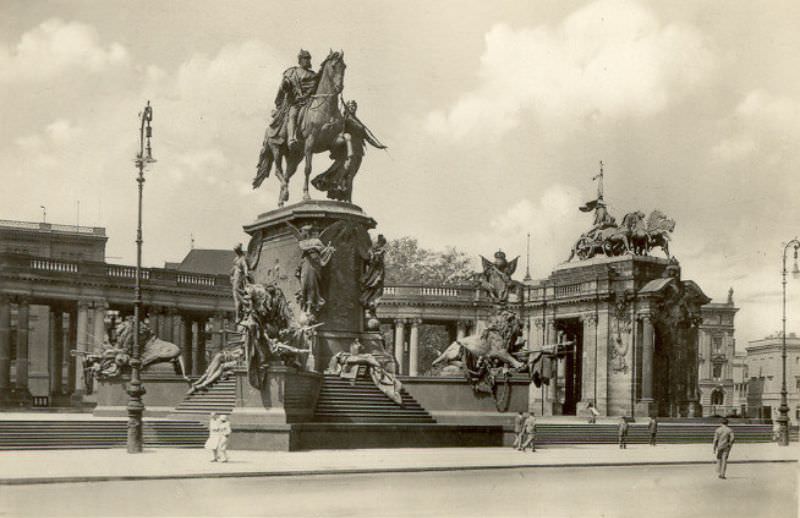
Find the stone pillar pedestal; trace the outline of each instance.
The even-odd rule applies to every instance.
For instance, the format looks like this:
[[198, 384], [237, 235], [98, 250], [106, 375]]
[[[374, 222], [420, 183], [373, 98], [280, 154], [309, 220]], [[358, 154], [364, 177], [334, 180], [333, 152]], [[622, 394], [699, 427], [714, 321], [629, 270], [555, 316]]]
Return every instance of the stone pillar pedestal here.
[[309, 419], [316, 404], [322, 377], [318, 374], [299, 372], [293, 368], [282, 366], [269, 366], [264, 369], [264, 385], [260, 390], [249, 385], [247, 370], [241, 369], [236, 371], [236, 404], [230, 417], [232, 432], [230, 448], [238, 450], [261, 450], [288, 451], [292, 449], [291, 430], [291, 422], [300, 422]]
[[[328, 365], [332, 356], [339, 352], [348, 351], [355, 338], [361, 339], [364, 331], [364, 311], [359, 302], [361, 291], [360, 278], [364, 268], [364, 258], [370, 247], [369, 231], [377, 224], [356, 205], [334, 201], [310, 200], [273, 210], [258, 216], [255, 222], [243, 228], [252, 237], [247, 249], [255, 283], [275, 283], [284, 293], [294, 314], [302, 313], [295, 297], [301, 287], [295, 271], [304, 261], [299, 239], [318, 238], [323, 244], [332, 246], [336, 249], [326, 266], [322, 267], [319, 282], [319, 292], [325, 302], [316, 313], [316, 321], [323, 324], [317, 330], [317, 350], [315, 355], [318, 365]], [[296, 235], [297, 229], [309, 228], [307, 237]]]

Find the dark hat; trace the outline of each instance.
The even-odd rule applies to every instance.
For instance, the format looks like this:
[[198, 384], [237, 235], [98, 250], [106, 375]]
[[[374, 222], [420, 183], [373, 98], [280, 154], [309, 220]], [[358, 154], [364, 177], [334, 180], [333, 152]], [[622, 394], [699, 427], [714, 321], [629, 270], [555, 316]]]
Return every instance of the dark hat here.
[[303, 58], [311, 58], [311, 55], [307, 50], [301, 49], [298, 54], [298, 59]]
[[505, 260], [506, 259], [506, 255], [505, 254], [502, 250], [498, 250], [494, 255], [494, 258], [497, 259], [501, 259]]

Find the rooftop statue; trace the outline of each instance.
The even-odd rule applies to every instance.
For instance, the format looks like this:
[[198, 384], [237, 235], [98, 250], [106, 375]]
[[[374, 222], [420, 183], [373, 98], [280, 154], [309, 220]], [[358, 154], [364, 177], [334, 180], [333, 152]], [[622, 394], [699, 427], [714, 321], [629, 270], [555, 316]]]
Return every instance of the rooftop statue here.
[[620, 226], [609, 212], [603, 197], [603, 162], [600, 162], [600, 173], [592, 179], [599, 180], [597, 198], [586, 203], [578, 209], [583, 212], [595, 212], [593, 224], [591, 228], [580, 236], [573, 247], [567, 263], [576, 257], [580, 260], [586, 260], [600, 254], [607, 256], [619, 256], [625, 254], [646, 256], [656, 247], [660, 247], [668, 257], [670, 257], [668, 244], [670, 233], [674, 230], [675, 222], [656, 209], [646, 218], [644, 213], [640, 211], [629, 212], [624, 216]]
[[494, 261], [490, 261], [481, 255], [483, 271], [478, 274], [478, 284], [487, 294], [492, 301], [497, 304], [503, 304], [507, 303], [511, 288], [519, 284], [510, 277], [515, 273], [519, 257], [512, 260], [508, 261], [505, 254], [502, 250], [498, 250], [494, 255]]
[[253, 184], [257, 189], [269, 175], [274, 165], [281, 188], [278, 202], [281, 207], [289, 198], [289, 181], [296, 171], [301, 161], [305, 159], [304, 201], [309, 199], [309, 182], [312, 169], [312, 158], [315, 153], [329, 152], [335, 163], [314, 180], [314, 187], [327, 192], [329, 198], [351, 202], [352, 180], [360, 167], [366, 143], [380, 149], [385, 148], [360, 119], [356, 117], [357, 106], [354, 100], [344, 105], [344, 116], [339, 105], [342, 93], [346, 65], [343, 59], [343, 52], [330, 52], [320, 65], [318, 73], [312, 69], [310, 53], [302, 49], [298, 55], [298, 65], [288, 69], [283, 73], [270, 123], [266, 131]]

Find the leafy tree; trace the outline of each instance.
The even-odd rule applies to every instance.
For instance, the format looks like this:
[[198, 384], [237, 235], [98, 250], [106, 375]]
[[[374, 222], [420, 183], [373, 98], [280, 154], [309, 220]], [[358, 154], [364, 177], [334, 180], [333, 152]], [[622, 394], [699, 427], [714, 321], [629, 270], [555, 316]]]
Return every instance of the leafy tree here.
[[461, 284], [470, 280], [474, 275], [471, 258], [464, 252], [448, 246], [444, 251], [435, 251], [420, 247], [416, 238], [405, 236], [398, 239], [393, 239], [388, 242], [385, 260], [386, 270], [386, 284], [420, 283], [429, 284]]

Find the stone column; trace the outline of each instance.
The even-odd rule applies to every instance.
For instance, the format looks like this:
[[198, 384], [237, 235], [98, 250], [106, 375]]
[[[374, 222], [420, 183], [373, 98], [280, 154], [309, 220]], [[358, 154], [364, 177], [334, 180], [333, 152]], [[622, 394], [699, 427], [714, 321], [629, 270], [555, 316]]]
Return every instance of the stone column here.
[[417, 376], [419, 367], [418, 363], [419, 359], [419, 326], [421, 323], [421, 319], [411, 319], [411, 325], [409, 341], [409, 376]]
[[654, 328], [650, 315], [643, 315], [641, 319], [642, 331], [642, 377], [641, 400], [648, 403], [653, 401], [653, 370], [654, 348]]
[[187, 376], [193, 374], [193, 355], [194, 341], [193, 322], [190, 316], [184, 315], [180, 320], [181, 349]]
[[92, 338], [91, 341], [92, 347], [88, 350], [97, 352], [103, 349], [103, 345], [106, 338], [105, 318], [107, 307], [107, 303], [103, 301], [94, 302]]
[[593, 312], [583, 316], [581, 320], [583, 325], [583, 352], [582, 381], [581, 394], [582, 392], [581, 406], [585, 407], [587, 402], [593, 402], [597, 399], [596, 388], [596, 367], [597, 361], [596, 346], [597, 334], [596, 336], [597, 322], [597, 315]]
[[405, 319], [395, 319], [395, 330], [394, 349], [394, 353], [397, 364], [397, 374], [403, 374], [403, 366], [405, 334]]
[[[554, 405], [558, 403], [558, 388], [559, 372], [562, 362], [554, 357], [552, 362], [551, 371], [551, 375], [552, 377], [550, 381], [548, 398], [551, 404]], [[551, 320], [547, 322], [547, 326], [545, 346], [553, 346], [557, 341], [555, 326], [555, 322]]]
[[[88, 335], [89, 329], [88, 314], [89, 310], [88, 303], [84, 301], [78, 301], [77, 324], [76, 350], [84, 353], [88, 351]], [[75, 394], [83, 395], [85, 385], [84, 380], [83, 366], [84, 358], [80, 355], [76, 363], [75, 374]]]
[[147, 309], [147, 315], [149, 326], [152, 332], [158, 337], [160, 330], [160, 308], [156, 306], [152, 306]]
[[193, 323], [192, 361], [192, 375], [201, 375], [205, 369], [205, 360], [206, 340], [205, 329], [206, 323], [205, 319], [201, 318]]
[[15, 386], [18, 391], [27, 391], [28, 385], [29, 349], [29, 331], [30, 301], [26, 298], [22, 298], [18, 301], [17, 322], [17, 336], [16, 375], [16, 382]]
[[52, 347], [50, 356], [51, 360], [51, 395], [58, 396], [62, 395], [63, 383], [64, 345], [64, 334], [63, 329], [64, 325], [63, 312], [63, 308], [59, 306], [53, 307], [53, 314], [51, 319], [53, 327], [52, 340]]
[[7, 393], [10, 388], [11, 342], [10, 315], [11, 317], [11, 302], [9, 297], [5, 295], [0, 295], [0, 393]]
[[223, 343], [222, 331], [224, 326], [224, 312], [218, 312], [214, 314], [212, 321], [212, 336], [211, 340], [212, 344], [212, 353], [215, 353], [221, 350], [224, 344]]
[[162, 325], [162, 330], [160, 338], [165, 341], [175, 343], [177, 339], [174, 333], [175, 323], [177, 319], [177, 311], [175, 307], [168, 307], [165, 312]]
[[70, 394], [74, 392], [76, 385], [76, 367], [79, 363], [76, 357], [71, 352], [78, 349], [77, 342], [77, 312], [74, 308], [70, 308], [68, 315], [68, 324], [67, 347], [68, 354], [67, 391]]

